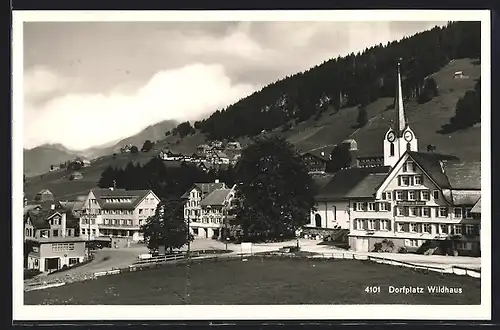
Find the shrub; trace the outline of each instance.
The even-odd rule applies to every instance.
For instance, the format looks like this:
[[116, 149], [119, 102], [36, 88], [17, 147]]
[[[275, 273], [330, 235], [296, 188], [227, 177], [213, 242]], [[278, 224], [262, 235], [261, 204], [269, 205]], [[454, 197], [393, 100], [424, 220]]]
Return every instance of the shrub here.
[[406, 247], [401, 247], [398, 249], [398, 253], [406, 253], [409, 251], [407, 251]]
[[381, 252], [382, 248], [382, 243], [378, 242], [374, 244], [374, 248], [372, 252]]

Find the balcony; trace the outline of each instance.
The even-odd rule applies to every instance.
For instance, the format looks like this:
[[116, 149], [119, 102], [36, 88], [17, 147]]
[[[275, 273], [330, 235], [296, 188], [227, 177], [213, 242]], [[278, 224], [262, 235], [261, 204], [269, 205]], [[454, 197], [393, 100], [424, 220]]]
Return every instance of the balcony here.
[[112, 224], [99, 224], [98, 227], [100, 229], [109, 229], [128, 230], [137, 230], [141, 227], [138, 225], [130, 225]]

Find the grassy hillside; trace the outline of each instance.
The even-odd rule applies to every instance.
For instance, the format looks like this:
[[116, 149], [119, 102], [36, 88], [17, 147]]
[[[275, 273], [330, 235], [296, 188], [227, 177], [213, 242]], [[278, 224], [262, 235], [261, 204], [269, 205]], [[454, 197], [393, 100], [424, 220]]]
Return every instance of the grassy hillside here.
[[78, 153], [67, 149], [60, 145], [54, 145], [46, 144], [30, 149], [24, 149], [23, 152], [24, 174], [29, 177], [49, 171], [51, 165], [58, 165], [66, 161], [74, 159], [78, 156]]
[[[409, 122], [419, 141], [420, 150], [424, 151], [427, 144], [432, 144], [437, 147], [436, 152], [453, 154], [463, 159], [480, 160], [480, 125], [445, 135], [438, 133], [442, 125], [448, 123], [449, 119], [454, 116], [457, 101], [468, 90], [474, 88], [475, 80], [480, 77], [480, 65], [472, 59], [454, 60], [433, 75], [438, 85], [440, 95], [426, 104], [418, 104], [412, 101], [405, 104], [406, 112]], [[348, 138], [355, 138], [361, 155], [382, 154], [382, 139], [394, 117], [393, 98], [381, 98], [367, 106], [369, 123], [361, 129], [354, 129], [358, 112], [357, 107], [346, 108], [336, 113], [332, 111], [325, 111], [319, 120], [310, 119], [301, 123], [287, 131], [283, 132], [281, 127], [269, 133], [284, 136], [301, 151], [308, 151], [337, 144]], [[51, 172], [28, 180], [25, 189], [28, 199], [44, 188], [50, 189], [57, 197], [71, 199], [96, 185], [102, 172], [108, 166], [124, 166], [130, 161], [145, 163], [157, 154], [158, 150], [166, 148], [179, 153], [190, 154], [196, 151], [196, 146], [206, 142], [205, 136], [199, 132], [181, 139], [176, 136], [171, 136], [159, 142], [151, 152], [135, 154], [117, 154], [115, 159], [110, 155], [99, 158], [90, 167], [81, 169], [83, 180], [69, 182], [66, 171]], [[453, 79], [453, 73], [457, 71], [463, 71], [468, 78], [464, 79]], [[239, 138], [243, 146], [248, 145], [250, 138]]]
[[[437, 147], [436, 152], [453, 154], [462, 159], [480, 160], [480, 125], [445, 135], [438, 133], [442, 125], [448, 123], [450, 118], [454, 116], [457, 102], [468, 90], [473, 89], [475, 82], [480, 76], [480, 65], [476, 61], [468, 59], [454, 60], [441, 70], [432, 75], [437, 82], [440, 94], [428, 103], [418, 104], [414, 101], [405, 103], [405, 113], [408, 119], [410, 126], [414, 131], [419, 141], [419, 149], [423, 152], [428, 144], [432, 144]], [[358, 130], [354, 129], [358, 113], [357, 107], [348, 108], [336, 113], [326, 111], [321, 118], [317, 120], [311, 119], [298, 125], [286, 133], [280, 133], [279, 129], [275, 130], [275, 134], [284, 134], [290, 142], [294, 144], [301, 150], [306, 151], [328, 145], [332, 146], [348, 138], [356, 139], [361, 155], [383, 155], [383, 137], [395, 115], [392, 98], [382, 98], [367, 106], [367, 110], [369, 121], [366, 126]], [[468, 78], [462, 79], [454, 79], [453, 74], [457, 71], [463, 71]]]

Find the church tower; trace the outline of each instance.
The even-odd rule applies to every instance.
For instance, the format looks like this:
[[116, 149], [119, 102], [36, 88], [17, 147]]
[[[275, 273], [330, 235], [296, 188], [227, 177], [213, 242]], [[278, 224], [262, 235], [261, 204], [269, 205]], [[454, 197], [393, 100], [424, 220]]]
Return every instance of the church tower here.
[[397, 91], [395, 101], [395, 119], [392, 126], [387, 131], [384, 138], [384, 166], [389, 166], [393, 167], [405, 152], [406, 151], [418, 151], [418, 142], [414, 133], [408, 125], [404, 110], [402, 89], [400, 64], [398, 61], [397, 80]]

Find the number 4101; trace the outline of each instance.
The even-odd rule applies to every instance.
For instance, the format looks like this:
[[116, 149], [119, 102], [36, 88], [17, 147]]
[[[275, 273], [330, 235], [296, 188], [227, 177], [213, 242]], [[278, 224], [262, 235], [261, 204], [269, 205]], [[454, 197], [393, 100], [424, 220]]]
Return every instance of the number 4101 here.
[[380, 287], [381, 286], [367, 286], [364, 291], [367, 293], [374, 294], [379, 293], [381, 292]]

